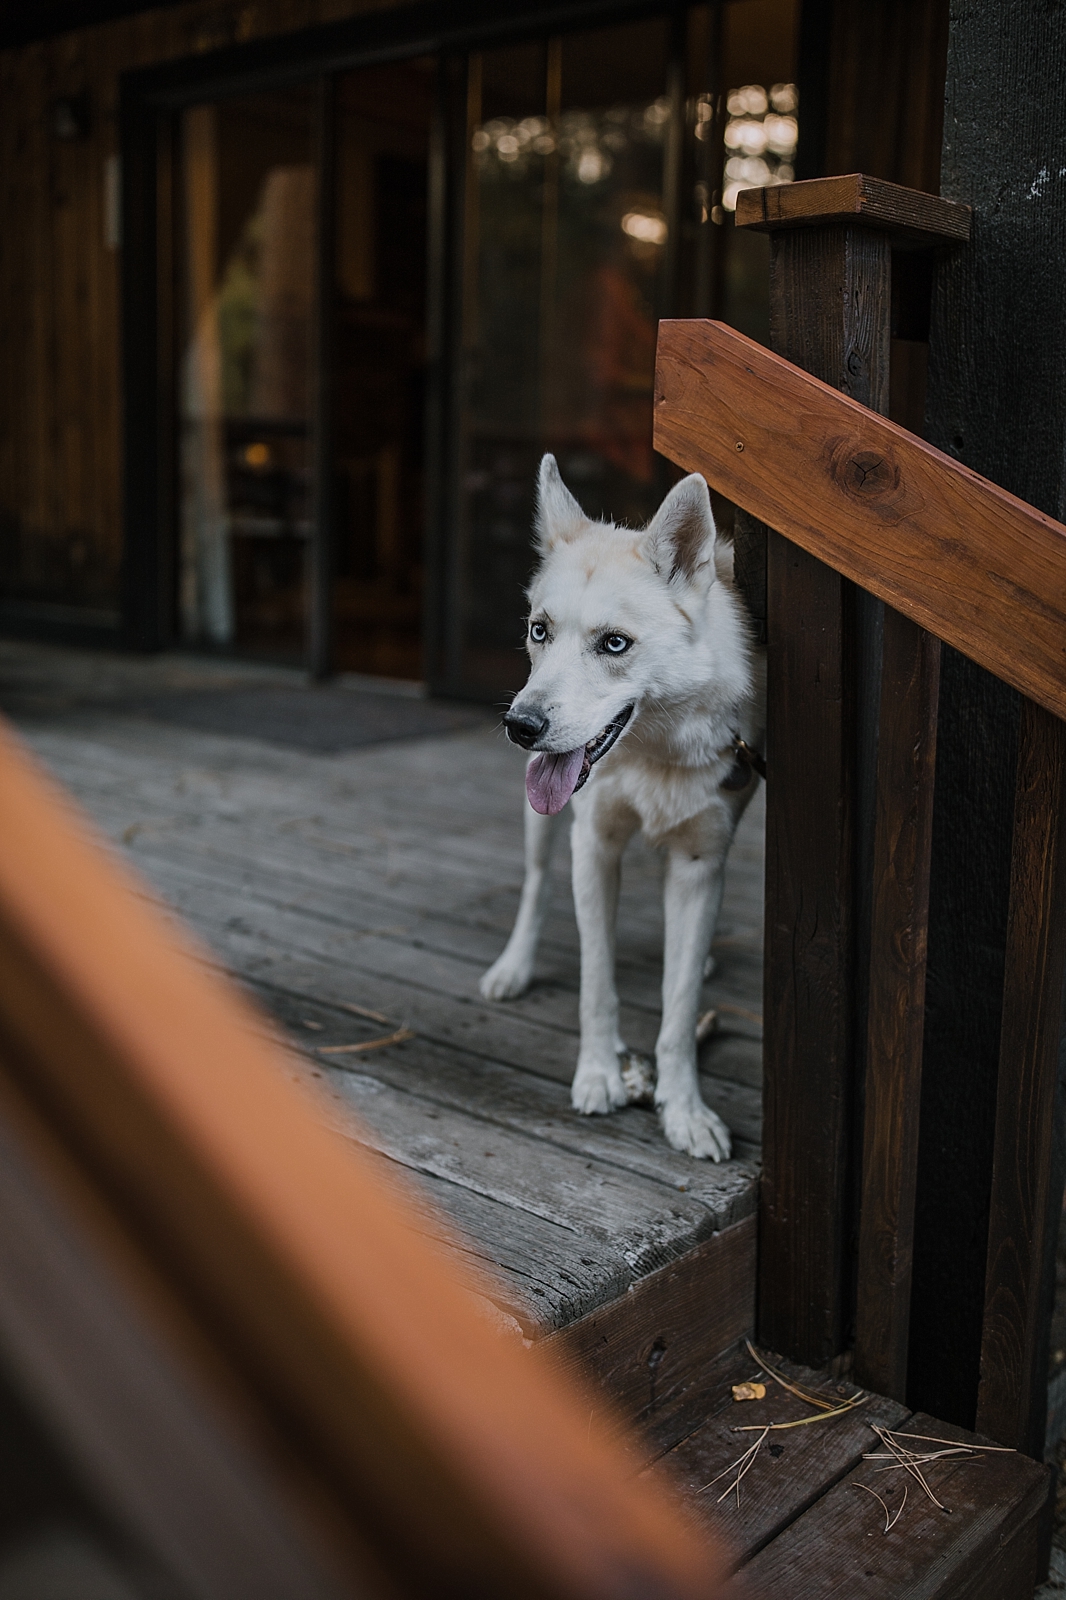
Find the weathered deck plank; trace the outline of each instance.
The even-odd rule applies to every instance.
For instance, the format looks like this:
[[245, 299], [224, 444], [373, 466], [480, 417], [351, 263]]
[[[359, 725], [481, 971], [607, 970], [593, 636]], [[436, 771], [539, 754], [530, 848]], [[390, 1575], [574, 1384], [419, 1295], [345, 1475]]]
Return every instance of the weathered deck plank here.
[[[717, 1226], [726, 1226], [747, 1212], [750, 1171], [742, 1164], [688, 1163], [681, 1168], [662, 1138], [655, 1118], [649, 1110], [633, 1107], [611, 1117], [584, 1118], [573, 1115], [566, 1086], [532, 1073], [520, 1073], [500, 1062], [439, 1046], [421, 1037], [379, 1051], [350, 1057], [347, 1069], [338, 1057], [316, 1059], [310, 1070], [321, 1074], [338, 1106], [349, 1105], [359, 1094], [350, 1087], [355, 1079], [366, 1078], [403, 1092], [419, 1095], [432, 1105], [467, 1112], [530, 1138], [631, 1172], [699, 1200], [713, 1212]], [[335, 1018], [313, 1037], [329, 1049], [335, 1037], [355, 1034], [342, 1017]], [[326, 1009], [290, 999], [294, 1034], [301, 1020], [328, 1016]], [[288, 1007], [282, 997], [273, 996], [271, 1009], [284, 1020]]]
[[[734, 852], [707, 1005], [719, 1006], [722, 1027], [703, 1050], [704, 1093], [735, 1130], [739, 1160], [714, 1168], [667, 1148], [652, 1113], [634, 1108], [607, 1119], [579, 1119], [569, 1107], [567, 1089], [577, 1054], [577, 940], [569, 892], [567, 843], [560, 838], [554, 894], [534, 987], [508, 1006], [483, 1002], [476, 981], [507, 935], [521, 884], [522, 759], [490, 726], [327, 755], [158, 721], [130, 704], [130, 684], [143, 670], [153, 682], [230, 681], [226, 666], [86, 661], [91, 693], [82, 693], [74, 653], [1, 645], [0, 678], [23, 679], [14, 703], [25, 739], [90, 813], [115, 848], [279, 1021], [302, 1054], [293, 1067], [323, 1091], [325, 1112], [343, 1131], [383, 1151], [464, 1234], [467, 1258], [497, 1273], [496, 1302], [527, 1338], [565, 1327], [614, 1301], [637, 1282], [702, 1245], [704, 1254], [752, 1212], [760, 1124], [761, 822], [755, 807]], [[651, 1051], [658, 1022], [661, 946], [661, 863], [640, 847], [627, 857], [620, 918], [619, 969], [630, 1046]], [[344, 1009], [353, 1002], [413, 1028], [415, 1039], [384, 1051], [339, 1059], [316, 1049], [366, 1040], [385, 1029]], [[751, 1319], [749, 1311], [722, 1313], [730, 1339]], [[29, 661], [34, 693], [24, 693]]]

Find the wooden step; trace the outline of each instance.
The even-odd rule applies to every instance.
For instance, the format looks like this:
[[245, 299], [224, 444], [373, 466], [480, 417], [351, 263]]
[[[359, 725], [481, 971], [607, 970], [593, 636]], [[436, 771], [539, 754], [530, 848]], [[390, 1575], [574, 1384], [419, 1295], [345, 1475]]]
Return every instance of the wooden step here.
[[[815, 1409], [770, 1380], [742, 1346], [719, 1360], [704, 1387], [705, 1419], [645, 1468], [651, 1475], [671, 1481], [696, 1516], [708, 1522], [733, 1550], [737, 1569], [730, 1592], [740, 1600], [965, 1600], [1026, 1600], [1039, 1580], [1050, 1535], [1053, 1477], [1048, 1467], [882, 1397], [872, 1396], [844, 1414], [790, 1428], [780, 1426], [816, 1415]], [[870, 1424], [932, 1440], [954, 1441], [979, 1453], [930, 1462], [922, 1468], [931, 1490], [946, 1509], [938, 1509], [910, 1474], [863, 1457], [885, 1450]], [[844, 1402], [863, 1393], [852, 1385], [772, 1357], [772, 1364], [789, 1382]], [[728, 1492], [737, 1475], [733, 1465], [769, 1424], [768, 1432], [737, 1490]], [[732, 1386], [754, 1379], [766, 1383], [765, 1399], [737, 1402]], [[911, 1448], [935, 1451], [946, 1446], [912, 1439]], [[906, 1502], [888, 1533], [884, 1525], [900, 1508], [906, 1487]]]

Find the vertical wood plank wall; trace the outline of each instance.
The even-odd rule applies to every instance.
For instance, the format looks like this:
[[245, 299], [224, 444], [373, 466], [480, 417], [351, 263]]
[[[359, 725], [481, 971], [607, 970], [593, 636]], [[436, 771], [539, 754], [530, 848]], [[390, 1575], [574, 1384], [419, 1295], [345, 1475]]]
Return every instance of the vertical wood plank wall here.
[[[33, 578], [88, 611], [87, 621], [118, 625], [122, 485], [119, 302], [120, 251], [106, 240], [105, 163], [118, 152], [119, 78], [126, 71], [280, 32], [341, 20], [371, 8], [367, 0], [262, 0], [254, 6], [219, 6], [216, 0], [196, 0], [84, 29], [0, 53], [0, 369], [0, 581], [8, 593], [9, 565], [19, 537], [33, 540]], [[53, 133], [52, 109], [57, 98], [88, 95], [89, 129], [85, 138], [62, 140]]]

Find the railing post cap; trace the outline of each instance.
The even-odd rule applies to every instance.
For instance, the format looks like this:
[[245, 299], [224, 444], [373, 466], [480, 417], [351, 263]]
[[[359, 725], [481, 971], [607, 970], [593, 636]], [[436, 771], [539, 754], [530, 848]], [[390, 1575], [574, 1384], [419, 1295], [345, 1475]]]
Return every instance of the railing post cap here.
[[970, 206], [857, 173], [741, 191], [737, 198], [735, 225], [766, 232], [838, 222], [856, 222], [891, 234], [895, 243], [913, 246], [963, 243], [970, 239], [972, 215]]

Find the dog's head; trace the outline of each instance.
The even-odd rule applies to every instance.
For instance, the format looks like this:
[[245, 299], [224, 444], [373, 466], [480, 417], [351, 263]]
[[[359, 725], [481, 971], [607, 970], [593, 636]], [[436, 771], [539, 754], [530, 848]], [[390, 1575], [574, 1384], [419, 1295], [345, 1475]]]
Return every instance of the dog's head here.
[[594, 764], [610, 750], [650, 696], [661, 702], [684, 693], [708, 592], [715, 581], [715, 528], [706, 481], [695, 473], [673, 487], [649, 525], [639, 532], [589, 520], [563, 483], [554, 457], [548, 453], [540, 463], [536, 540], [541, 559], [531, 584], [527, 646], [532, 664], [530, 677], [503, 720], [510, 740], [538, 754], [527, 770], [527, 792], [534, 810], [555, 815], [587, 778]]

